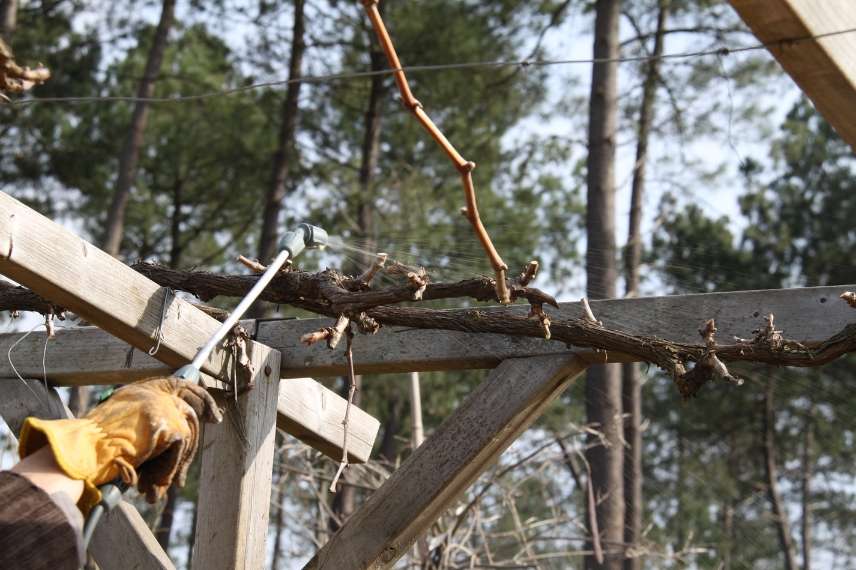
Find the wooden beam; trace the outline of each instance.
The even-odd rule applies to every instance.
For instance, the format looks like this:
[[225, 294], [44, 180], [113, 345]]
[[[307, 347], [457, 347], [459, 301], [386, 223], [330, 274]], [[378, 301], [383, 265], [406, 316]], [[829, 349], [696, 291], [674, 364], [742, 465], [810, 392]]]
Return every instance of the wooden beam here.
[[230, 402], [224, 421], [217, 425], [205, 425], [202, 448], [202, 464], [199, 485], [196, 534], [192, 562], [193, 569], [240, 569], [253, 570], [264, 567], [265, 560], [277, 410], [280, 357], [279, 352], [256, 343], [250, 356], [255, 370], [254, 379], [255, 387], [241, 395], [236, 403]]
[[[783, 329], [786, 337], [810, 344], [819, 342], [839, 332], [854, 319], [853, 312], [838, 296], [845, 291], [856, 289], [856, 284], [843, 286], [701, 294], [594, 301], [590, 302], [594, 315], [608, 327], [636, 334], [654, 336], [684, 343], [700, 343], [699, 331], [705, 320], [714, 317], [718, 330], [717, 337], [721, 343], [731, 342], [734, 337], [751, 338], [753, 331], [763, 324], [763, 316], [775, 313], [777, 328]], [[354, 341], [355, 366], [358, 373], [494, 368], [504, 359], [551, 354], [565, 354], [570, 351], [564, 344], [540, 339], [450, 331], [402, 329], [393, 327], [383, 329], [374, 336], [357, 336]], [[283, 355], [283, 377], [302, 375], [317, 377], [344, 373], [344, 347], [332, 351], [321, 345], [307, 347], [299, 341], [303, 334], [331, 324], [329, 319], [271, 320], [257, 322], [256, 339], [281, 351]], [[581, 303], [561, 303], [559, 310], [546, 308], [553, 321], [582, 316]], [[509, 307], [479, 307], [479, 311], [526, 315], [528, 305]], [[610, 360], [616, 362], [628, 359], [622, 355], [610, 354]]]
[[[198, 350], [219, 326], [217, 321], [180, 298], [170, 295], [165, 307], [166, 290], [78, 236], [4, 193], [0, 192], [0, 272], [44, 297], [74, 312], [93, 324], [146, 352], [157, 344], [158, 333], [161, 339], [156, 358], [173, 369], [191, 361]], [[229, 377], [229, 352], [218, 348], [203, 366], [203, 371], [216, 377]]]
[[793, 42], [789, 40], [839, 32], [856, 28], [856, 4], [851, 0], [730, 0], [731, 4], [760, 41], [770, 45], [769, 51], [812, 101], [820, 112], [846, 142], [856, 150], [856, 33], [843, 33], [812, 40]]
[[[652, 335], [680, 342], [699, 343], [698, 330], [707, 318], [716, 318], [718, 337], [723, 344], [736, 336], [747, 338], [762, 322], [763, 316], [772, 312], [787, 337], [809, 344], [816, 343], [837, 333], [853, 320], [852, 312], [838, 296], [846, 290], [856, 290], [856, 285], [836, 286], [591, 301], [592, 310], [607, 326], [638, 334]], [[503, 359], [569, 353], [570, 349], [561, 343], [532, 338], [438, 330], [418, 330], [389, 327], [372, 336], [357, 335], [354, 346], [355, 365], [358, 373], [376, 373], [495, 368]], [[47, 370], [49, 380], [61, 385], [123, 382], [170, 370], [142, 352], [135, 351], [130, 368], [125, 368], [129, 347], [98, 329], [58, 330], [48, 349]], [[281, 320], [259, 320], [256, 326], [256, 340], [281, 351], [283, 355], [282, 377], [332, 376], [344, 374], [344, 349], [329, 350], [324, 345], [306, 346], [299, 341], [303, 334], [330, 325], [331, 319]], [[34, 332], [13, 350], [13, 361], [24, 376], [41, 377], [44, 333]], [[554, 320], [581, 315], [580, 303], [562, 303], [559, 310], [547, 309]], [[21, 333], [0, 334], [0, 354], [5, 354]], [[504, 311], [518, 315], [527, 313], [527, 306], [479, 308], [481, 312]], [[0, 377], [15, 376], [5, 358], [0, 358]], [[626, 360], [622, 355], [610, 354], [611, 361]]]
[[[59, 384], [70, 376], [62, 369], [77, 368], [82, 374], [72, 375], [76, 384], [124, 383], [153, 375], [170, 373], [193, 358], [197, 351], [219, 327], [220, 323], [182, 299], [171, 295], [164, 307], [166, 290], [99, 249], [4, 193], [0, 192], [0, 272], [139, 349], [134, 352], [126, 345], [90, 329], [84, 331], [75, 343], [51, 342], [51, 361], [60, 367], [48, 377]], [[281, 424], [285, 429], [297, 431], [302, 440], [323, 444], [320, 450], [339, 459], [330, 429], [315, 433], [318, 417], [325, 417], [324, 400], [319, 395], [342, 399], [320, 385], [301, 397], [283, 399], [284, 404], [299, 402], [299, 413], [292, 413], [295, 407], [283, 406]], [[42, 377], [42, 358], [32, 351], [43, 351], [44, 335], [33, 335], [15, 349], [15, 357], [22, 375]], [[203, 372], [217, 378], [227, 378], [231, 364], [229, 351], [217, 349], [203, 366]], [[355, 411], [356, 421], [366, 420], [364, 434], [368, 435], [373, 419], [362, 411]], [[371, 445], [355, 449], [355, 461], [366, 461]], [[161, 339], [154, 359], [146, 352], [157, 343], [158, 334]], [[6, 362], [9, 377], [16, 376]], [[58, 336], [64, 338], [68, 331], [60, 331]]]
[[[174, 566], [136, 509], [123, 500], [119, 505], [101, 520], [93, 536], [90, 549], [100, 568], [133, 568], [141, 570], [175, 570]], [[25, 418], [31, 416], [47, 419], [61, 419], [73, 417], [53, 388], [46, 388], [42, 382], [34, 380], [20, 380], [15, 378], [0, 380], [0, 414], [16, 437]]]
[[93, 535], [90, 546], [90, 550], [99, 567], [105, 570], [113, 568], [134, 569], [155, 569], [174, 570], [175, 566], [161, 546], [136, 508], [124, 500], [103, 517]]
[[[310, 378], [294, 378], [281, 380], [279, 389], [277, 427], [337, 461], [341, 459], [344, 434], [343, 422], [347, 401], [336, 393]], [[348, 452], [350, 463], [363, 463], [369, 459], [380, 425], [378, 420], [355, 406], [352, 406], [349, 417], [348, 438]]]
[[405, 553], [411, 545], [499, 456], [587, 366], [583, 358], [572, 355], [507, 360], [497, 367], [455, 412], [392, 475], [344, 525], [304, 568], [314, 569], [357, 569], [389, 567]]

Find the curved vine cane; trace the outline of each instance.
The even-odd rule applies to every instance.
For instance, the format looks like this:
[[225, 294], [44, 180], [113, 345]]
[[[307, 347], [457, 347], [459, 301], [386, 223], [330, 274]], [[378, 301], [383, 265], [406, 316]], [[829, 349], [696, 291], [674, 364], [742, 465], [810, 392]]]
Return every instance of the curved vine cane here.
[[404, 104], [447, 155], [461, 175], [466, 202], [466, 207], [461, 210], [473, 227], [474, 231], [482, 246], [495, 273], [495, 290], [500, 303], [506, 304], [511, 302], [506, 280], [508, 268], [496, 250], [489, 235], [480, 218], [472, 176], [472, 172], [476, 166], [474, 162], [466, 160], [455, 148], [426, 113], [420, 101], [416, 99], [412, 93], [394, 46], [378, 9], [378, 0], [362, 0], [367, 13], [380, 44], [385, 53]]

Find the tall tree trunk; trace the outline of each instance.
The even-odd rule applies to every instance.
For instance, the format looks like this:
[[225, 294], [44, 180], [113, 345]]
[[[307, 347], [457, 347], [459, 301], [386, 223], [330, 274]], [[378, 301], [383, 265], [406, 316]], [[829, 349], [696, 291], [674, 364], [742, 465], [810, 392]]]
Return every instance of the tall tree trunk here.
[[762, 424], [763, 450], [767, 483], [767, 493], [778, 535], [781, 549], [784, 557], [786, 570], [796, 570], [795, 552], [788, 518], [778, 486], [778, 478], [775, 439], [775, 420], [774, 393], [775, 379], [769, 375], [767, 382], [763, 400], [764, 409], [762, 416]]
[[[718, 554], [721, 562], [721, 570], [731, 570], [735, 542], [734, 525], [734, 521], [737, 504], [736, 493], [729, 493], [723, 498], [722, 513], [722, 531]], [[736, 436], [734, 432], [731, 432], [728, 437], [727, 457], [726, 462], [728, 470], [732, 477], [737, 478], [739, 471], [739, 467]]]
[[732, 538], [734, 533], [734, 518], [735, 508], [730, 497], [724, 500], [722, 514], [722, 526], [723, 540], [721, 541], [720, 554], [721, 570], [731, 570], [732, 564], [732, 546], [733, 542]]
[[[626, 297], [637, 296], [640, 278], [639, 273], [642, 249], [641, 222], [649, 141], [657, 91], [657, 78], [659, 71], [659, 57], [663, 52], [665, 24], [668, 16], [668, 0], [660, 0], [654, 44], [653, 57], [647, 67], [639, 116], [637, 139], [636, 158], [633, 174], [628, 236], [625, 254]], [[624, 439], [629, 444], [625, 449], [624, 465], [625, 479], [625, 529], [624, 543], [631, 548], [637, 546], [642, 534], [642, 486], [643, 470], [642, 466], [641, 399], [641, 387], [640, 368], [638, 363], [627, 363], [622, 368], [622, 406], [625, 417]], [[624, 570], [640, 570], [642, 566], [642, 557], [631, 557], [624, 560]]]
[[[172, 486], [168, 492], [166, 502], [161, 512], [155, 535], [162, 548], [167, 551], [170, 544], [175, 517], [175, 510], [178, 505], [178, 494], [176, 486]], [[171, 246], [169, 267], [178, 269], [181, 253], [180, 240], [181, 236], [180, 221], [180, 213], [182, 202], [182, 188], [183, 184], [181, 180], [176, 180], [173, 189], [173, 214], [171, 222]]]
[[[615, 297], [617, 276], [614, 201], [615, 188], [614, 173], [616, 138], [618, 65], [614, 60], [619, 54], [619, 32], [620, 0], [598, 0], [596, 4], [594, 58], [601, 60], [593, 65], [589, 113], [589, 152], [587, 164], [587, 241], [586, 264], [588, 297], [595, 298]], [[593, 366], [588, 373], [586, 385], [586, 412], [589, 423], [596, 423], [607, 439], [609, 446], [598, 445], [596, 436], [591, 438], [593, 444], [586, 453], [592, 472], [592, 483], [595, 496], [601, 499], [596, 509], [597, 521], [605, 553], [602, 565], [592, 555], [586, 558], [586, 567], [616, 569], [622, 568], [625, 512], [624, 499], [622, 428], [620, 421], [622, 409], [621, 367], [614, 365]]]
[[[361, 162], [358, 179], [358, 194], [355, 201], [357, 214], [358, 231], [367, 244], [363, 248], [369, 251], [373, 250], [374, 224], [373, 210], [375, 206], [374, 201], [373, 182], [378, 162], [381, 128], [381, 109], [385, 90], [383, 76], [375, 74], [372, 78], [366, 109], [364, 115], [364, 128], [361, 149]], [[337, 493], [332, 506], [334, 513], [343, 523], [355, 509], [356, 489], [352, 487], [344, 487]], [[384, 69], [384, 55], [373, 40], [370, 54], [372, 71]], [[361, 253], [358, 263], [363, 267], [353, 267], [349, 270], [355, 274], [373, 262], [373, 258]], [[356, 377], [358, 390], [355, 395], [355, 404], [360, 394], [361, 376]], [[339, 526], [332, 516], [330, 522], [330, 529], [335, 532]], [[400, 422], [397, 422], [396, 432], [400, 431]], [[390, 426], [385, 424], [385, 435]]]
[[7, 44], [11, 44], [11, 39], [17, 27], [17, 16], [18, 0], [3, 0], [0, 3], [0, 34]]
[[156, 539], [165, 552], [169, 550], [170, 542], [178, 498], [178, 487], [174, 485], [169, 488], [166, 502], [160, 516], [160, 520], [155, 533]]
[[[288, 84], [282, 108], [282, 115], [277, 148], [274, 158], [271, 184], [266, 195], [258, 254], [261, 263], [267, 263], [274, 258], [278, 250], [279, 228], [279, 218], [288, 189], [288, 178], [296, 162], [296, 137], [299, 108], [299, 99], [302, 83], [294, 82]], [[306, 47], [305, 42], [305, 0], [294, 0], [293, 28], [288, 80], [300, 79], [302, 73], [302, 63]]]
[[195, 543], [196, 530], [198, 521], [198, 514], [199, 500], [198, 493], [193, 502], [193, 506], [191, 524], [191, 529], [188, 538], [188, 555], [186, 569], [188, 570], [192, 568], [193, 554]]
[[684, 432], [684, 422], [683, 415], [679, 414], [676, 425], [675, 436], [675, 460], [676, 478], [675, 493], [676, 507], [675, 544], [674, 551], [682, 551], [686, 543], [685, 516], [684, 498], [686, 489], [686, 484], [685, 482], [686, 440]]
[[[373, 183], [378, 164], [381, 129], [381, 112], [385, 90], [384, 85], [384, 76], [376, 75], [372, 79], [368, 102], [364, 118], [364, 133], [361, 151], [361, 162], [358, 179], [359, 183], [359, 194], [357, 198], [357, 221], [362, 238], [368, 243], [364, 248], [369, 251], [374, 251], [375, 226], [373, 212], [375, 205]], [[385, 66], [384, 55], [374, 43], [370, 54], [372, 71], [382, 70]], [[374, 262], [371, 257], [361, 255], [361, 262], [364, 267]]]
[[285, 465], [281, 454], [279, 457], [280, 464], [277, 470], [278, 476], [277, 494], [275, 494], [275, 502], [277, 506], [274, 516], [274, 523], [275, 529], [274, 536], [273, 553], [271, 565], [271, 570], [278, 570], [281, 559], [283, 555], [281, 543], [285, 520], [284, 514], [285, 504], [285, 496], [287, 480], [285, 469]]
[[814, 449], [814, 440], [813, 429], [816, 410], [814, 402], [812, 402], [809, 409], [804, 430], [803, 449], [801, 461], [802, 473], [801, 487], [802, 501], [802, 516], [801, 521], [803, 570], [811, 570], [812, 531], [812, 491], [811, 487], [813, 475]]
[[395, 462], [399, 454], [399, 443], [397, 437], [401, 431], [403, 424], [401, 420], [404, 410], [404, 403], [397, 385], [393, 385], [390, 391], [386, 396], [387, 408], [386, 416], [383, 426], [383, 433], [379, 447], [378, 455], [390, 462]]
[[174, 182], [173, 189], [173, 197], [171, 227], [171, 241], [169, 266], [173, 268], [179, 268], [183, 249], [181, 242], [181, 229], [183, 198], [183, 179], [178, 179]]
[[[119, 254], [124, 231], [124, 222], [127, 205], [136, 177], [139, 156], [142, 145], [144, 132], [147, 121], [149, 106], [146, 101], [137, 101], [134, 106], [130, 127], [120, 153], [116, 186], [108, 213], [105, 237], [102, 245], [104, 250], [114, 256]], [[160, 70], [166, 46], [168, 34], [174, 20], [175, 0], [163, 0], [161, 15], [148, 55], [143, 76], [138, 87], [137, 98], [149, 98], [153, 95], [155, 81]]]

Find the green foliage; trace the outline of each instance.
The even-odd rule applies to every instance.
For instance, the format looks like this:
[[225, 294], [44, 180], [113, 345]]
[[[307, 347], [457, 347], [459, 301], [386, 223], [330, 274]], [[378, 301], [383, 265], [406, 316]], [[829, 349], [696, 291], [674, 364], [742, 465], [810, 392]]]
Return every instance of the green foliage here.
[[[816, 506], [812, 525], [848, 534], [854, 530], [852, 469], [856, 429], [850, 403], [852, 357], [818, 369], [775, 370], [761, 366], [731, 371], [749, 380], [744, 388], [718, 386], [701, 394], [701, 401], [680, 405], [671, 389], [667, 394], [650, 387], [645, 398], [649, 416], [678, 418], [670, 425], [654, 422], [646, 468], [646, 482], [652, 515], [673, 512], [658, 541], [674, 540], [692, 530], [698, 543], [713, 545], [720, 556], [729, 548], [734, 562], [751, 565], [782, 559], [765, 494], [758, 393], [771, 375], [777, 380], [776, 441], [781, 487], [791, 513], [801, 513], [799, 488], [805, 432], [809, 429], [816, 440], [810, 458], [816, 474], [811, 502]], [[856, 238], [851, 226], [854, 214], [853, 172], [856, 162], [851, 151], [804, 100], [790, 112], [774, 149], [778, 170], [767, 175], [756, 162], [744, 166], [747, 188], [740, 204], [748, 224], [740, 237], [734, 235], [726, 218], [711, 219], [698, 204], [678, 207], [675, 199], [667, 196], [661, 204], [659, 229], [653, 240], [650, 257], [674, 292], [737, 289], [756, 289], [855, 282], [852, 261]], [[733, 538], [723, 535], [723, 512], [734, 509]], [[791, 516], [791, 527], [798, 545], [799, 519]], [[715, 557], [698, 562], [703, 567], [716, 568]], [[829, 545], [823, 535], [816, 537], [815, 549]], [[755, 539], [748, 542], [736, 538], [751, 534]]]

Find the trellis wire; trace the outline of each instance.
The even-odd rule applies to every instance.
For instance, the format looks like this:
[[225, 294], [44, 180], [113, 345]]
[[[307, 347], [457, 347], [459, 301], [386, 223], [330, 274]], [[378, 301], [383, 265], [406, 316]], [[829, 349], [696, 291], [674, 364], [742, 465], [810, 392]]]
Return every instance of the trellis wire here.
[[13, 101], [11, 106], [22, 106], [41, 103], [131, 102], [164, 103], [186, 102], [239, 94], [249, 91], [298, 83], [315, 84], [367, 78], [379, 75], [391, 75], [401, 71], [413, 73], [473, 69], [516, 67], [545, 67], [549, 66], [603, 63], [609, 62], [624, 63], [645, 62], [655, 60], [690, 59], [711, 56], [723, 57], [732, 54], [778, 47], [792, 46], [803, 42], [838, 36], [856, 32], [856, 27], [813, 35], [791, 38], [731, 48], [727, 47], [658, 55], [644, 55], [613, 58], [595, 58], [557, 59], [547, 60], [533, 59], [498, 61], [485, 61], [405, 66], [380, 70], [327, 74], [256, 83], [244, 86], [198, 94], [161, 97], [109, 96], [52, 97], [24, 99]]

